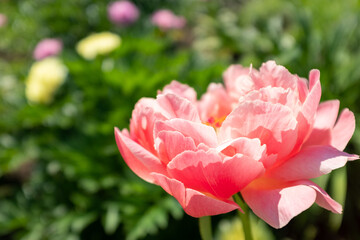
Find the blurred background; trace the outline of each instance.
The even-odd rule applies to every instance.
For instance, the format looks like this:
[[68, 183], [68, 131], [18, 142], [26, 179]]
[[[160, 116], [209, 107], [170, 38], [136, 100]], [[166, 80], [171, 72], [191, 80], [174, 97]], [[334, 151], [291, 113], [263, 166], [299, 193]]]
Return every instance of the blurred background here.
[[[360, 2], [356, 0], [329, 1], [325, 0], [165, 0], [135, 0], [131, 2], [113, 2], [106, 0], [0, 0], [0, 239], [38, 240], [123, 239], [127, 240], [148, 239], [200, 239], [197, 219], [187, 216], [176, 201], [159, 187], [145, 182], [132, 173], [123, 161], [117, 149], [113, 134], [114, 126], [127, 129], [134, 104], [142, 97], [154, 97], [157, 91], [174, 79], [194, 87], [200, 96], [211, 82], [221, 82], [223, 71], [233, 62], [258, 68], [265, 60], [273, 59], [293, 72], [305, 78], [312, 68], [321, 70], [322, 100], [341, 99], [341, 108], [349, 108], [355, 113], [358, 127], [346, 151], [360, 154]], [[315, 180], [345, 207], [343, 215], [335, 215], [315, 205], [296, 217], [283, 229], [275, 230], [253, 217], [256, 239], [360, 239], [360, 162], [355, 161], [329, 175]], [[234, 213], [213, 217], [213, 226], [217, 239], [230, 240], [240, 239], [241, 225]]]

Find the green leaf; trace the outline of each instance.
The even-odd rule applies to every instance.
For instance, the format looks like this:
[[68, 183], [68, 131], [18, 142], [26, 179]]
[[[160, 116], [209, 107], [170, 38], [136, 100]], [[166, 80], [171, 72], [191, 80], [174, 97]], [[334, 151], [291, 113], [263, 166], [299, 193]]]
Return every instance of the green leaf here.
[[103, 218], [103, 225], [106, 233], [110, 235], [114, 233], [119, 225], [121, 221], [120, 213], [119, 211], [119, 207], [117, 203], [110, 203], [112, 204], [108, 204], [106, 213], [104, 217]]

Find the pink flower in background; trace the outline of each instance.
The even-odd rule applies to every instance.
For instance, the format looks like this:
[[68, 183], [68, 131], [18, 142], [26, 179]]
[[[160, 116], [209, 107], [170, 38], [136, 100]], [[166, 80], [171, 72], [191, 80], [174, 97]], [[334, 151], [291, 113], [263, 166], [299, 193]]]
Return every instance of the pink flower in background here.
[[112, 3], [111, 3], [108, 8], [108, 13], [109, 19], [113, 22], [117, 24], [128, 25], [133, 23], [138, 19], [139, 15], [139, 11], [137, 7], [131, 2], [127, 1], [117, 1]]
[[184, 27], [186, 23], [186, 21], [184, 17], [176, 16], [172, 11], [165, 9], [161, 9], [163, 10], [159, 10], [154, 13], [151, 20], [153, 24], [163, 30], [175, 29], [179, 29]]
[[174, 81], [157, 94], [156, 99], [142, 97], [136, 105], [130, 123], [130, 131], [115, 129], [115, 137], [119, 150], [129, 167], [140, 177], [149, 182], [160, 185], [163, 189], [176, 198], [188, 214], [195, 217], [225, 213], [240, 208], [232, 199], [232, 195], [240, 193], [253, 212], [273, 227], [278, 228], [285, 226], [292, 218], [308, 208], [314, 203], [335, 213], [341, 213], [342, 207], [317, 185], [310, 180], [330, 172], [345, 165], [348, 160], [356, 160], [358, 156], [342, 152], [355, 130], [355, 119], [353, 113], [347, 109], [343, 110], [338, 119], [339, 101], [333, 100], [319, 104], [321, 93], [319, 70], [311, 70], [309, 77], [309, 81], [292, 74], [285, 68], [269, 60], [258, 70], [235, 65], [229, 67], [224, 74], [225, 87], [220, 84], [210, 84], [207, 92], [197, 101], [195, 91], [188, 86]]
[[6, 15], [0, 13], [0, 28], [6, 25], [7, 21], [7, 19]]
[[37, 60], [40, 60], [47, 57], [52, 56], [58, 55], [62, 50], [62, 43], [60, 40], [56, 39], [48, 38], [49, 39], [44, 39], [37, 44], [33, 53], [33, 57]]

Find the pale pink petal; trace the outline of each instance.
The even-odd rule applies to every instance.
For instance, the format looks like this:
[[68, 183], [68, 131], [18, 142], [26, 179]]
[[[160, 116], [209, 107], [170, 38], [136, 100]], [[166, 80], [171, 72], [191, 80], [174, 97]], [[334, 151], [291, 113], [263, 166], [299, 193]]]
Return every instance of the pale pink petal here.
[[190, 150], [195, 151], [196, 147], [194, 142], [192, 138], [188, 137], [184, 137], [180, 132], [172, 131], [160, 131], [157, 136], [155, 140], [155, 148], [158, 152], [161, 160], [164, 164], [166, 164], [170, 161], [177, 155], [183, 152], [183, 151]]
[[317, 108], [318, 108], [321, 95], [320, 74], [319, 70], [311, 70], [309, 77], [309, 81], [310, 91], [306, 98], [304, 102], [301, 110], [297, 116], [298, 128], [298, 139], [296, 144], [293, 151], [297, 151], [301, 146], [308, 138], [311, 133], [315, 119]]
[[319, 145], [317, 146], [310, 146], [303, 149], [293, 157], [289, 159], [276, 168], [272, 169], [266, 173], [266, 176], [273, 178], [276, 178], [288, 181], [307, 179], [315, 178], [329, 173], [333, 170], [344, 166], [348, 160], [358, 159], [358, 155], [353, 155], [342, 152], [330, 146], [323, 146]]
[[346, 109], [344, 109], [340, 115], [338, 120], [335, 125], [332, 131], [332, 134], [331, 145], [338, 149], [342, 151], [344, 149], [351, 138], [355, 130], [355, 119], [354, 115], [350, 110]]
[[217, 147], [216, 150], [228, 156], [233, 156], [237, 153], [240, 153], [246, 156], [252, 157], [253, 159], [258, 161], [258, 160], [262, 159], [266, 150], [266, 146], [261, 144], [260, 140], [255, 138], [256, 139], [250, 139], [245, 137], [241, 137], [229, 141], [222, 144]]
[[246, 101], [252, 101], [259, 100], [275, 104], [278, 103], [288, 107], [292, 110], [294, 115], [297, 115], [301, 108], [301, 103], [298, 99], [298, 97], [296, 93], [290, 89], [285, 89], [280, 87], [276, 87], [268, 86], [257, 90], [255, 90], [250, 92], [239, 100], [239, 102]]
[[338, 115], [339, 105], [339, 100], [331, 100], [319, 104], [317, 111], [313, 129], [310, 135], [307, 140], [302, 146], [321, 145], [331, 145], [332, 133], [332, 129], [336, 121]]
[[158, 121], [155, 123], [154, 134], [155, 139], [159, 132], [164, 130], [169, 131], [178, 131], [182, 133], [185, 137], [189, 137], [193, 139], [196, 145], [198, 145], [201, 143], [205, 144], [209, 147], [217, 147], [217, 136], [213, 128], [204, 124], [193, 122], [183, 119], [173, 119], [165, 121]]
[[154, 122], [157, 120], [164, 120], [169, 118], [169, 114], [161, 108], [155, 99], [147, 98], [141, 98], [137, 103], [132, 113], [132, 118], [130, 121], [130, 133], [131, 137], [137, 141], [140, 145], [154, 154], [157, 152], [154, 149], [154, 141], [153, 134]]
[[307, 79], [298, 77], [297, 85], [298, 89], [299, 99], [301, 102], [304, 102], [309, 92], [308, 85], [308, 81]]
[[125, 161], [132, 171], [136, 173], [140, 177], [149, 182], [153, 182], [153, 179], [149, 172], [154, 172], [165, 173], [166, 169], [159, 159], [150, 152], [145, 149], [140, 145], [129, 138], [127, 132], [121, 133], [119, 129], [115, 127], [115, 137], [118, 148]]
[[260, 139], [261, 143], [267, 145], [267, 154], [277, 154], [280, 159], [290, 153], [292, 150], [297, 138], [297, 123], [290, 108], [287, 107], [280, 104], [274, 104], [257, 100], [249, 102], [241, 102], [238, 106], [225, 120], [220, 128], [219, 135], [221, 142], [225, 142], [231, 139], [241, 137], [256, 138]]
[[314, 128], [321, 129], [326, 129], [333, 128], [334, 125], [338, 116], [339, 106], [340, 103], [339, 100], [329, 100], [331, 101], [326, 101], [319, 104], [316, 114], [316, 116], [314, 124]]
[[230, 97], [231, 97], [235, 100], [236, 100], [240, 97], [257, 88], [256, 84], [251, 77], [251, 73], [257, 73], [257, 70], [250, 68], [246, 68], [240, 65], [231, 65], [223, 74], [224, 84], [225, 82], [226, 89], [229, 93]]
[[311, 126], [313, 124], [317, 109], [319, 105], [321, 94], [320, 76], [320, 72], [317, 70], [311, 70], [309, 76], [309, 87], [310, 91], [303, 105], [302, 113], [305, 118]]
[[342, 206], [337, 202], [330, 197], [322, 188], [311, 181], [307, 180], [305, 181], [301, 181], [301, 183], [308, 185], [308, 186], [313, 188], [316, 192], [317, 194], [316, 199], [316, 203], [321, 207], [333, 212], [334, 213], [342, 213]]
[[225, 142], [217, 147], [216, 150], [227, 156], [233, 156], [237, 153], [240, 153], [253, 159], [259, 161], [261, 161], [266, 169], [272, 166], [278, 158], [276, 154], [269, 154], [271, 155], [266, 154], [266, 145], [261, 145], [260, 140], [256, 138], [252, 139], [243, 137], [241, 137]]
[[226, 199], [238, 192], [253, 180], [259, 176], [264, 170], [262, 163], [244, 155], [238, 154], [232, 157], [227, 157], [223, 160], [216, 152], [208, 152], [200, 151], [196, 152], [190, 151], [186, 151], [174, 158], [168, 165], [168, 171], [171, 176], [182, 182], [185, 186], [202, 192], [206, 192], [222, 199]]
[[161, 94], [157, 96], [157, 100], [158, 104], [171, 116], [168, 118], [180, 118], [196, 122], [201, 122], [199, 116], [196, 106], [188, 100], [187, 99], [171, 93], [166, 93], [168, 94]]
[[298, 80], [297, 76], [292, 74], [284, 67], [280, 65], [277, 65], [275, 61], [268, 61], [265, 63], [263, 63], [259, 70], [260, 70], [260, 79], [257, 81], [262, 81], [262, 85], [263, 87], [268, 86], [281, 87], [285, 89], [289, 88], [293, 90], [297, 89]]
[[172, 82], [164, 87], [162, 93], [161, 91], [157, 94], [163, 93], [162, 94], [172, 93], [179, 96], [187, 99], [192, 102], [196, 102], [197, 96], [197, 95], [196, 91], [192, 88], [185, 84], [180, 83], [174, 80]]
[[216, 215], [229, 212], [240, 208], [236, 203], [231, 200], [220, 200], [197, 191], [189, 188], [185, 188], [184, 184], [179, 181], [175, 179], [171, 179], [165, 176], [165, 175], [153, 173], [152, 175], [155, 180], [155, 183], [161, 186], [166, 192], [175, 197], [188, 215], [199, 218], [200, 217], [212, 215]]
[[302, 147], [304, 147], [316, 145], [331, 145], [332, 131], [332, 129], [320, 129], [314, 128], [305, 143], [302, 144]]
[[241, 193], [245, 201], [256, 215], [258, 216], [274, 228], [280, 228], [286, 225], [291, 219], [310, 207], [314, 202], [316, 198], [316, 191], [312, 188], [305, 185], [279, 185], [275, 184], [274, 186], [269, 186], [266, 188], [246, 187]]
[[209, 122], [209, 118], [216, 119], [220, 119], [226, 117], [232, 110], [232, 104], [235, 103], [231, 100], [223, 86], [220, 84], [211, 83], [208, 88], [206, 93], [202, 96], [200, 101], [198, 103], [198, 109], [201, 118], [203, 122]]

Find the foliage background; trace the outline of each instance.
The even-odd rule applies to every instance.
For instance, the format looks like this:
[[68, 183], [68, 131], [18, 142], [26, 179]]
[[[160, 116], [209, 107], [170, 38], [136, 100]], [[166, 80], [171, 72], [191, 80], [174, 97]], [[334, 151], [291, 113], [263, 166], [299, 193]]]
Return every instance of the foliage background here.
[[[263, 61], [274, 59], [294, 73], [306, 78], [310, 69], [317, 68], [321, 70], [322, 100], [341, 99], [341, 108], [349, 107], [355, 113], [358, 126], [360, 117], [360, 5], [358, 0], [329, 1], [291, 0], [208, 0], [159, 1], [134, 0], [141, 13], [141, 17], [134, 25], [125, 28], [114, 25], [108, 20], [106, 10], [109, 0], [0, 0], [0, 11], [8, 16], [8, 24], [0, 30], [0, 235], [0, 239], [22, 239], [26, 240], [47, 239], [199, 239], [197, 220], [186, 215], [175, 200], [169, 196], [159, 187], [146, 183], [133, 174], [123, 162], [115, 144], [113, 133], [114, 126], [127, 129], [134, 104], [141, 96], [154, 97], [155, 93], [174, 78], [195, 88], [200, 96], [210, 82], [221, 82], [221, 73], [232, 63], [251, 64], [258, 68]], [[360, 190], [360, 162], [350, 162], [346, 168], [336, 171], [329, 177], [321, 178], [316, 181], [328, 190], [333, 197], [344, 205], [344, 215], [334, 215], [316, 206], [297, 217], [281, 230], [275, 230], [265, 226], [265, 230], [278, 239], [360, 239]], [[28, 104], [24, 92], [26, 75], [32, 63], [32, 52], [37, 42], [46, 37], [60, 38], [65, 44], [61, 57], [69, 71], [66, 81], [57, 92], [54, 101], [48, 105]], [[119, 34], [122, 39], [122, 46], [111, 54], [89, 61], [82, 59], [74, 50], [76, 43], [91, 32], [109, 31]], [[188, 23], [186, 29], [164, 32], [151, 25], [149, 18], [154, 11], [161, 8], [170, 8], [177, 14], [185, 16]], [[360, 132], [358, 127], [355, 134], [347, 148], [347, 152], [360, 153]], [[222, 227], [224, 219], [231, 222], [234, 212], [213, 218], [214, 228]], [[221, 229], [217, 237], [222, 240]]]

